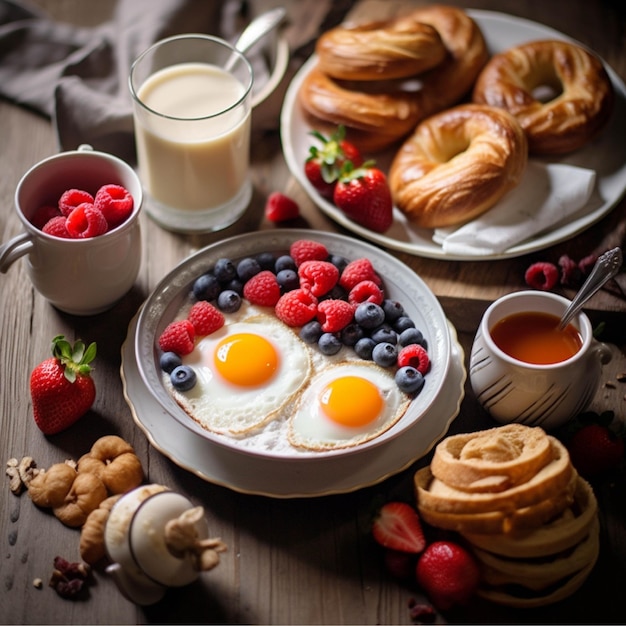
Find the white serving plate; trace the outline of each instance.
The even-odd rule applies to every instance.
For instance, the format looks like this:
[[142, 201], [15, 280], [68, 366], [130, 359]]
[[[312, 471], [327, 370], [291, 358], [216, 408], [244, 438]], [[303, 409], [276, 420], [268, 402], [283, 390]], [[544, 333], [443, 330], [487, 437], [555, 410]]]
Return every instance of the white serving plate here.
[[196, 434], [169, 415], [147, 390], [138, 370], [134, 352], [137, 321], [136, 316], [130, 323], [127, 337], [122, 347], [121, 375], [125, 397], [135, 422], [155, 448], [178, 466], [211, 483], [225, 487], [237, 492], [279, 498], [315, 497], [350, 492], [376, 484], [403, 470], [428, 453], [446, 433], [459, 412], [464, 395], [466, 376], [463, 351], [453, 326], [447, 324], [451, 344], [450, 365], [445, 377], [445, 393], [439, 394], [430, 408], [410, 429], [383, 445], [372, 448], [358, 455], [328, 457], [322, 464], [311, 460], [295, 463], [288, 460], [257, 457], [224, 447]]
[[[450, 337], [446, 318], [437, 298], [422, 280], [412, 269], [388, 253], [370, 244], [339, 234], [303, 229], [277, 229], [235, 236], [208, 246], [184, 260], [163, 279], [146, 301], [138, 318], [134, 342], [138, 370], [144, 385], [171, 418], [198, 436], [236, 452], [265, 457], [271, 460], [284, 459], [294, 461], [322, 462], [331, 457], [358, 455], [400, 436], [433, 405], [442, 390], [450, 364]], [[351, 448], [320, 452], [300, 450], [290, 447], [278, 449], [265, 449], [250, 435], [243, 440], [208, 431], [187, 415], [175, 401], [164, 384], [159, 364], [158, 338], [167, 324], [173, 320], [189, 297], [193, 281], [212, 267], [217, 259], [225, 257], [235, 260], [265, 251], [286, 252], [296, 239], [312, 239], [324, 244], [331, 254], [340, 254], [350, 260], [367, 257], [383, 279], [386, 296], [400, 302], [426, 338], [431, 365], [421, 392], [413, 399], [403, 417], [388, 430], [372, 440]], [[266, 427], [287, 429], [287, 422], [278, 423], [276, 419]]]
[[[394, 209], [394, 225], [384, 234], [376, 233], [353, 222], [315, 190], [306, 178], [303, 168], [312, 139], [309, 134], [312, 129], [305, 119], [297, 100], [301, 84], [318, 60], [313, 56], [305, 63], [292, 80], [286, 93], [281, 114], [281, 133], [284, 156], [291, 172], [315, 203], [325, 214], [350, 231], [388, 248], [419, 256], [449, 260], [492, 260], [516, 257], [543, 249], [570, 238], [588, 228], [610, 212], [623, 196], [626, 188], [626, 87], [618, 75], [609, 66], [607, 69], [616, 91], [615, 108], [611, 120], [600, 136], [587, 146], [566, 157], [559, 158], [557, 162], [596, 170], [597, 179], [596, 189], [585, 206], [565, 221], [499, 254], [487, 255], [456, 255], [444, 252], [440, 244], [433, 241], [433, 230], [416, 228], [409, 223], [399, 210]], [[575, 40], [551, 28], [528, 20], [494, 12], [468, 9], [468, 14], [477, 22], [483, 33], [491, 53], [501, 52], [515, 45], [535, 39]], [[392, 152], [376, 155], [377, 164], [384, 169], [391, 162]]]

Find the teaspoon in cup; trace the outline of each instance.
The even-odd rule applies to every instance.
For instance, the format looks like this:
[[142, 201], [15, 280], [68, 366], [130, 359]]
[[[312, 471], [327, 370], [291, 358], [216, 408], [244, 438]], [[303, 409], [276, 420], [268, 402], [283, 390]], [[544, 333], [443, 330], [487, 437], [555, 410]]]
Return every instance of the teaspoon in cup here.
[[592, 296], [611, 278], [616, 275], [622, 265], [622, 253], [621, 248], [617, 247], [602, 254], [597, 260], [589, 276], [564, 313], [560, 320], [558, 328], [563, 330], [579, 311], [587, 300]]

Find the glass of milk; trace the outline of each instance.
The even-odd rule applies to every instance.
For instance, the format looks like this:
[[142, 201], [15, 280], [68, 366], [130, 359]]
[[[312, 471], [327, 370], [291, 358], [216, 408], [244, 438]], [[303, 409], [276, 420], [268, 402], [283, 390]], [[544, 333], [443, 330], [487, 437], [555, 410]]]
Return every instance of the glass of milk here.
[[145, 191], [144, 206], [152, 218], [168, 230], [187, 233], [216, 231], [231, 225], [245, 212], [252, 195], [252, 186], [249, 176], [251, 94], [253, 71], [246, 57], [227, 42], [215, 37], [201, 34], [186, 34], [161, 40], [142, 53], [131, 67], [129, 82], [132, 97], [139, 172]]

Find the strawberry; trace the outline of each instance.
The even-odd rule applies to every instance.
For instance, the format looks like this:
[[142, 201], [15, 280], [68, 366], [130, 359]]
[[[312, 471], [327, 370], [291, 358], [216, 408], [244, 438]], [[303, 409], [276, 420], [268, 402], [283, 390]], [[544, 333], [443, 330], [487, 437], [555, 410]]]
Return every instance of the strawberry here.
[[332, 199], [336, 183], [345, 164], [350, 163], [355, 167], [359, 167], [363, 161], [359, 149], [345, 138], [345, 127], [339, 126], [336, 132], [327, 138], [318, 131], [314, 130], [310, 134], [321, 142], [321, 147], [311, 146], [309, 150], [309, 155], [305, 163], [304, 170], [307, 178], [320, 195], [328, 199]]
[[86, 349], [83, 341], [77, 340], [73, 346], [62, 336], [56, 336], [52, 343], [52, 356], [41, 363], [32, 371], [30, 379], [30, 390], [32, 401], [34, 418], [37, 425], [44, 434], [51, 435], [63, 431], [74, 423], [90, 409], [95, 399], [96, 392], [94, 382], [90, 375], [91, 369], [89, 363], [96, 357], [96, 343], [91, 343]]
[[473, 555], [460, 545], [452, 541], [435, 541], [426, 548], [419, 558], [416, 568], [416, 578], [418, 583], [428, 595], [431, 601], [441, 610], [447, 610], [456, 605], [466, 604], [476, 591], [480, 580], [479, 568]]
[[393, 221], [393, 206], [391, 192], [385, 174], [379, 169], [369, 163], [357, 168], [352, 168], [345, 166], [335, 188], [333, 199], [335, 205], [349, 218], [358, 224], [375, 232], [382, 233], [388, 230]]
[[381, 507], [372, 525], [372, 534], [377, 543], [388, 549], [403, 552], [414, 554], [422, 552], [426, 544], [419, 516], [414, 508], [405, 502], [391, 501]]
[[277, 223], [294, 219], [299, 217], [300, 211], [298, 204], [291, 198], [279, 192], [273, 192], [268, 196], [265, 207], [265, 217], [272, 222]]
[[618, 467], [624, 459], [624, 452], [625, 448], [624, 439], [615, 435], [607, 426], [597, 423], [590, 423], [583, 426], [572, 436], [567, 445], [572, 463], [580, 475], [586, 478], [592, 478]]

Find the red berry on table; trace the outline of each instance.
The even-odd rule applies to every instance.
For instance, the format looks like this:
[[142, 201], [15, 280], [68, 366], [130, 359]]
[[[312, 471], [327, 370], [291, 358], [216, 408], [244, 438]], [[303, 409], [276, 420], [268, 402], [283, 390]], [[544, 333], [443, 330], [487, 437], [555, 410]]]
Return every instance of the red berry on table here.
[[414, 554], [418, 554], [424, 550], [426, 543], [418, 513], [412, 506], [403, 502], [393, 501], [385, 504], [380, 508], [372, 526], [372, 534], [377, 543], [388, 549]]
[[42, 232], [46, 233], [46, 234], [61, 238], [71, 239], [72, 237], [67, 228], [67, 218], [62, 215], [54, 217], [47, 222], [42, 229]]
[[62, 336], [56, 336], [52, 343], [52, 356], [35, 367], [30, 375], [30, 391], [35, 422], [43, 433], [49, 435], [63, 431], [74, 423], [90, 409], [95, 399], [96, 391], [94, 382], [90, 375], [91, 369], [90, 364], [96, 356], [96, 343], [91, 343], [87, 348], [79, 339], [72, 345]]
[[67, 189], [61, 196], [58, 202], [58, 206], [61, 213], [67, 217], [79, 205], [86, 202], [92, 204], [94, 203], [94, 197], [88, 192], [78, 189]]
[[335, 186], [344, 165], [349, 162], [355, 167], [359, 167], [363, 161], [360, 151], [355, 145], [345, 139], [345, 127], [339, 126], [336, 132], [328, 137], [315, 130], [310, 134], [320, 142], [321, 146], [310, 146], [309, 154], [304, 166], [305, 175], [314, 188], [325, 198], [332, 199]]
[[300, 216], [300, 212], [299, 205], [290, 197], [280, 192], [273, 192], [268, 196], [265, 207], [265, 217], [270, 221], [277, 223], [294, 219]]
[[333, 197], [334, 204], [349, 218], [356, 223], [368, 229], [378, 233], [383, 233], [389, 229], [393, 221], [393, 204], [390, 189], [385, 175], [380, 169], [364, 164], [363, 166], [355, 169], [345, 168], [336, 185]]
[[186, 318], [192, 323], [196, 336], [205, 336], [214, 332], [223, 326], [225, 322], [224, 314], [209, 302], [202, 300], [193, 304]]
[[250, 302], [257, 305], [274, 307], [280, 298], [281, 293], [280, 286], [274, 273], [269, 270], [262, 270], [247, 281], [244, 286], [243, 291], [243, 296]]
[[108, 224], [103, 214], [92, 203], [83, 203], [79, 205], [67, 216], [66, 221], [67, 230], [73, 238], [89, 238], [98, 236], [104, 234], [108, 229]]
[[310, 260], [318, 260], [323, 261], [329, 258], [328, 249], [321, 243], [316, 241], [303, 239], [294, 241], [290, 246], [289, 253], [298, 268], [303, 262]]
[[618, 467], [623, 461], [625, 448], [624, 439], [616, 435], [606, 426], [596, 423], [591, 423], [584, 426], [574, 434], [567, 444], [571, 461], [579, 474], [585, 478], [593, 478]]
[[302, 263], [298, 268], [298, 274], [300, 281], [300, 288], [311, 291], [314, 296], [319, 297], [331, 291], [337, 283], [339, 278], [339, 271], [337, 267], [330, 262], [310, 260]]
[[191, 353], [194, 348], [195, 330], [193, 324], [187, 319], [174, 321], [169, 323], [160, 335], [158, 340], [159, 346], [163, 352], [173, 352], [178, 355], [183, 356]]
[[134, 205], [134, 201], [132, 196], [126, 188], [120, 185], [112, 184], [108, 184], [102, 186], [97, 192], [94, 200], [94, 204], [101, 212], [104, 216], [110, 229], [116, 227], [128, 218], [132, 212]]
[[416, 578], [418, 583], [427, 594], [435, 606], [441, 610], [446, 610], [458, 605], [465, 605], [475, 593], [478, 587], [480, 579], [480, 571], [475, 559], [471, 553], [459, 544], [451, 541], [437, 541], [430, 544], [419, 557], [416, 568]]
[[555, 287], [559, 280], [559, 270], [554, 264], [545, 262], [536, 262], [529, 267], [525, 273], [525, 281], [527, 285], [533, 288], [546, 291]]

